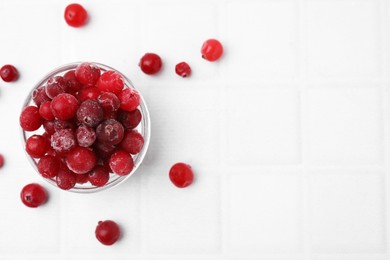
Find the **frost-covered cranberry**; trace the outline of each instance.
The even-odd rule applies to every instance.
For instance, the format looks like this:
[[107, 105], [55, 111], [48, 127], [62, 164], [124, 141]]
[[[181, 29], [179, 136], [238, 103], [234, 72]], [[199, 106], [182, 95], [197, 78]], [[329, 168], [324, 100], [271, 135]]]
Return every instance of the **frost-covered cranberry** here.
[[7, 65], [2, 66], [0, 69], [0, 77], [6, 82], [10, 82], [18, 80], [19, 74], [16, 68], [12, 65], [7, 64]]
[[134, 166], [134, 162], [131, 155], [127, 152], [122, 150], [119, 150], [112, 154], [109, 160], [109, 165], [112, 171], [117, 174], [122, 176], [127, 175], [131, 172]]
[[142, 135], [136, 131], [132, 130], [130, 131], [126, 131], [126, 132], [122, 141], [120, 144], [120, 147], [127, 152], [132, 154], [136, 154], [140, 152], [142, 148], [144, 143], [144, 139]]
[[72, 129], [60, 129], [52, 135], [51, 140], [51, 145], [52, 147], [57, 153], [62, 154], [69, 152], [72, 149], [77, 146], [75, 134]]
[[76, 136], [78, 144], [83, 147], [88, 147], [92, 145], [95, 141], [96, 139], [96, 135], [95, 130], [91, 127], [86, 126], [84, 125], [80, 125], [76, 130]]
[[47, 82], [45, 89], [47, 96], [52, 99], [55, 97], [59, 94], [67, 92], [67, 85], [65, 79], [61, 76], [53, 76], [55, 77], [51, 77]]
[[88, 14], [87, 12], [82, 5], [75, 3], [71, 4], [69, 4], [65, 9], [64, 14], [64, 18], [66, 22], [69, 26], [76, 27], [80, 27], [86, 24], [88, 18]]
[[104, 245], [108, 246], [114, 244], [120, 237], [121, 233], [118, 224], [111, 220], [106, 220], [104, 221], [99, 221], [97, 226], [95, 230], [95, 235], [98, 240]]
[[58, 187], [64, 190], [68, 190], [72, 188], [76, 185], [77, 177], [76, 179], [76, 174], [74, 173], [70, 170], [64, 165], [61, 167], [60, 168], [58, 174], [56, 177], [56, 182]]
[[39, 113], [43, 119], [44, 118], [46, 120], [53, 120], [54, 118], [54, 116], [51, 110], [51, 101], [46, 101], [41, 104], [39, 108]]
[[55, 117], [62, 120], [66, 120], [70, 119], [74, 117], [77, 111], [79, 104], [77, 100], [73, 95], [67, 93], [63, 93], [58, 95], [52, 100], [51, 105], [52, 112]]
[[122, 141], [124, 134], [124, 129], [121, 123], [114, 119], [109, 119], [104, 121], [96, 128], [96, 132], [97, 138], [100, 142], [109, 144], [113, 145], [118, 144]]
[[75, 72], [75, 75], [79, 82], [80, 82], [84, 85], [90, 86], [94, 86], [97, 82], [100, 76], [101, 72], [99, 67], [92, 63], [86, 62], [85, 62], [78, 65]]
[[39, 106], [44, 102], [52, 100], [47, 96], [46, 92], [46, 88], [45, 86], [41, 86], [33, 91], [32, 98], [34, 102], [37, 106]]
[[127, 129], [133, 129], [137, 127], [140, 122], [142, 118], [142, 115], [139, 109], [135, 109], [137, 110], [129, 111], [119, 110], [118, 115], [118, 121], [120, 121], [126, 130]]
[[110, 176], [109, 177], [109, 172], [105, 167], [97, 165], [93, 170], [89, 172], [88, 177], [89, 182], [93, 185], [99, 187], [101, 187], [105, 185], [109, 180]]
[[45, 178], [52, 178], [56, 177], [59, 171], [61, 164], [60, 160], [57, 157], [49, 155], [44, 155], [39, 161], [37, 165], [38, 170], [41, 175]]
[[81, 89], [77, 94], [77, 99], [80, 101], [78, 102], [82, 102], [86, 100], [97, 100], [97, 99], [101, 92], [98, 88], [91, 86], [93, 87], [86, 87]]
[[26, 150], [29, 155], [34, 158], [40, 158], [44, 156], [48, 150], [50, 145], [49, 144], [47, 141], [47, 139], [41, 135], [31, 135], [26, 141]]
[[192, 184], [194, 177], [192, 169], [190, 165], [180, 162], [175, 164], [171, 167], [171, 168], [169, 172], [169, 177], [172, 183], [176, 186], [180, 188], [184, 188]]
[[140, 60], [139, 65], [142, 71], [146, 74], [150, 75], [158, 73], [161, 69], [162, 65], [162, 61], [159, 55], [158, 55], [154, 53], [146, 53]]
[[76, 114], [77, 116], [77, 120], [81, 123], [85, 125], [90, 127], [94, 127], [98, 125], [103, 119], [104, 113], [102, 108], [97, 101], [91, 100], [87, 100], [83, 102], [82, 102], [78, 109]]
[[82, 84], [78, 81], [75, 75], [75, 70], [71, 70], [67, 72], [66, 72], [63, 77], [65, 79], [67, 87], [68, 93], [75, 93], [81, 89], [82, 88]]
[[105, 112], [111, 112], [116, 111], [119, 109], [120, 105], [120, 101], [118, 97], [113, 93], [109, 92], [105, 92], [101, 94], [100, 94], [97, 100]]
[[91, 150], [85, 147], [77, 147], [68, 152], [68, 153], [66, 157], [66, 163], [69, 169], [75, 173], [81, 174], [86, 173], [90, 171], [95, 167], [97, 160], [95, 153]]
[[28, 106], [23, 109], [19, 119], [21, 128], [26, 131], [34, 131], [38, 129], [42, 124], [42, 119], [39, 113], [39, 111], [38, 107], [34, 106]]
[[118, 72], [112, 71], [107, 71], [102, 74], [97, 82], [96, 86], [102, 91], [115, 93], [116, 94], [120, 93], [124, 86], [124, 82], [123, 78]]
[[131, 111], [136, 110], [140, 103], [140, 96], [137, 90], [133, 88], [125, 88], [123, 91], [118, 94], [118, 97], [120, 101], [120, 108], [123, 110], [127, 111]]
[[47, 200], [48, 194], [46, 190], [40, 185], [36, 183], [31, 183], [23, 187], [20, 194], [21, 199], [24, 205], [31, 208], [35, 208], [40, 206], [46, 202]]

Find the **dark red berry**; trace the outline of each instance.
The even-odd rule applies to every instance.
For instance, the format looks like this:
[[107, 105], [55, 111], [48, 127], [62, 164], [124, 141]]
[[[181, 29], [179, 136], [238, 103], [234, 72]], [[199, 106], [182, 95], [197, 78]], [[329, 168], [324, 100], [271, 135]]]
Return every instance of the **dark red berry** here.
[[140, 60], [139, 65], [142, 71], [146, 74], [150, 75], [158, 73], [161, 69], [162, 65], [162, 61], [159, 55], [158, 55], [154, 53], [146, 53]]
[[131, 156], [128, 152], [121, 150], [119, 150], [112, 154], [109, 160], [109, 165], [112, 171], [117, 174], [122, 176], [130, 174], [134, 166], [134, 164], [133, 160]]
[[178, 63], [175, 67], [175, 70], [176, 74], [184, 78], [190, 76], [191, 72], [191, 69], [189, 65], [185, 62], [180, 62], [182, 63]]
[[214, 39], [209, 39], [203, 43], [201, 50], [202, 58], [203, 58], [209, 61], [215, 61], [219, 59], [222, 56], [223, 52], [223, 47], [221, 43], [218, 40]]
[[24, 131], [34, 131], [38, 129], [39, 129], [42, 124], [42, 119], [39, 113], [39, 111], [38, 107], [34, 106], [28, 106], [23, 109], [19, 119], [20, 123], [20, 125]]
[[56, 177], [56, 182], [58, 187], [64, 190], [68, 190], [72, 188], [76, 185], [77, 178], [76, 177], [77, 174], [76, 174], [71, 171], [64, 165], [61, 167], [60, 168], [58, 174]]
[[102, 108], [97, 101], [91, 100], [87, 100], [83, 102], [82, 102], [78, 109], [76, 114], [77, 116], [77, 120], [81, 123], [85, 125], [90, 127], [94, 127], [98, 125], [103, 119], [104, 115], [103, 109]]
[[51, 121], [44, 121], [43, 123], [43, 127], [45, 131], [48, 135], [50, 135], [54, 134], [55, 130], [54, 125], [55, 125], [55, 121], [53, 120], [49, 120]]
[[54, 130], [57, 131], [61, 130], [62, 129], [70, 129], [75, 130], [77, 126], [76, 127], [76, 123], [72, 120], [65, 120], [55, 119], [54, 122]]
[[38, 170], [41, 175], [45, 178], [52, 178], [56, 177], [59, 171], [61, 164], [60, 160], [57, 157], [49, 155], [44, 155], [39, 161], [37, 165]]
[[97, 100], [99, 95], [101, 94], [101, 92], [98, 88], [91, 86], [93, 87], [86, 87], [81, 89], [77, 94], [77, 99], [81, 102], [88, 100]]
[[35, 183], [31, 183], [23, 187], [20, 194], [21, 199], [24, 205], [31, 208], [35, 208], [40, 206], [46, 202], [48, 197], [48, 194], [46, 190], [40, 185]]
[[87, 11], [80, 4], [74, 3], [73, 4], [69, 4], [65, 9], [64, 16], [66, 22], [69, 26], [76, 27], [80, 27], [86, 24], [88, 17]]
[[105, 185], [109, 181], [110, 175], [109, 177], [109, 172], [105, 167], [97, 165], [93, 170], [89, 172], [88, 177], [89, 182], [93, 185], [99, 187], [101, 187]]
[[52, 99], [58, 95], [62, 93], [66, 93], [67, 91], [67, 85], [65, 79], [61, 76], [56, 76], [52, 77], [48, 80], [45, 88], [46, 94], [48, 97]]
[[122, 141], [124, 134], [124, 129], [121, 123], [114, 119], [110, 119], [103, 121], [96, 129], [96, 135], [99, 142], [105, 143], [113, 145], [118, 144]]
[[102, 142], [95, 142], [94, 146], [94, 150], [99, 156], [99, 157], [104, 159], [108, 158], [115, 152], [116, 148], [116, 146], [111, 144], [109, 144]]
[[169, 172], [169, 177], [172, 183], [176, 186], [180, 188], [184, 188], [192, 184], [194, 177], [193, 172], [190, 165], [180, 162], [181, 163], [177, 163], [172, 166]]
[[4, 66], [0, 68], [0, 77], [4, 80], [2, 81], [9, 82], [15, 81], [18, 79], [19, 75], [19, 74], [16, 68], [12, 65], [4, 65]]
[[77, 183], [82, 184], [87, 183], [89, 178], [89, 174], [87, 173], [83, 174], [76, 174], [76, 181]]
[[44, 86], [38, 87], [40, 88], [35, 89], [32, 95], [33, 100], [36, 105], [39, 106], [44, 102], [52, 100], [47, 96], [46, 91], [46, 87]]
[[126, 130], [127, 129], [133, 129], [137, 127], [140, 122], [142, 118], [142, 115], [139, 109], [135, 109], [135, 110], [128, 112], [130, 111], [119, 110], [118, 115], [118, 121], [120, 121]]
[[112, 71], [105, 71], [100, 77], [96, 85], [101, 91], [110, 92], [117, 94], [121, 92], [124, 86], [124, 82], [123, 78], [118, 72]]
[[26, 141], [26, 150], [29, 155], [34, 158], [40, 158], [44, 156], [48, 150], [50, 145], [49, 144], [47, 139], [41, 135], [31, 135]]
[[98, 240], [104, 245], [108, 246], [114, 244], [120, 237], [121, 233], [118, 224], [113, 221], [109, 220], [105, 220], [107, 221], [99, 221], [95, 231], [95, 235]]
[[97, 82], [100, 76], [101, 72], [99, 67], [92, 63], [85, 62], [80, 64], [76, 67], [75, 75], [79, 82], [80, 82], [84, 85], [90, 86], [94, 86]]
[[120, 101], [118, 97], [113, 93], [109, 92], [105, 92], [101, 94], [100, 94], [97, 100], [105, 112], [111, 112], [116, 111], [119, 109], [120, 105]]
[[89, 147], [94, 143], [96, 139], [96, 135], [95, 130], [91, 127], [86, 126], [84, 125], [80, 125], [76, 130], [76, 138], [79, 145], [80, 146], [85, 147]]
[[69, 169], [75, 173], [81, 174], [86, 173], [92, 170], [95, 166], [97, 162], [97, 158], [94, 152], [91, 150], [85, 147], [77, 147], [68, 152], [68, 153], [66, 157], [66, 163]]
[[70, 119], [74, 117], [77, 111], [79, 104], [77, 100], [73, 95], [67, 93], [63, 93], [58, 95], [52, 100], [51, 104], [51, 108], [53, 115], [57, 118], [61, 120], [66, 120]]
[[39, 113], [43, 119], [44, 118], [46, 120], [53, 120], [54, 118], [54, 116], [51, 110], [51, 101], [46, 101], [41, 104], [39, 108]]
[[140, 96], [137, 90], [133, 88], [125, 88], [122, 92], [118, 94], [118, 97], [120, 101], [120, 108], [123, 110], [127, 111], [131, 111], [136, 110], [140, 103]]
[[144, 139], [142, 135], [136, 131], [132, 130], [128, 131], [127, 130], [122, 141], [120, 144], [120, 147], [127, 152], [131, 154], [136, 154], [140, 152], [142, 148], [144, 143]]
[[72, 129], [60, 129], [53, 134], [51, 138], [51, 146], [55, 151], [56, 152], [60, 154], [64, 154], [68, 152], [72, 149], [76, 147], [77, 144], [75, 135]]
[[63, 77], [65, 79], [67, 87], [68, 93], [72, 93], [73, 94], [80, 90], [82, 88], [82, 84], [78, 81], [75, 75], [75, 70], [71, 70], [67, 72], [66, 72]]

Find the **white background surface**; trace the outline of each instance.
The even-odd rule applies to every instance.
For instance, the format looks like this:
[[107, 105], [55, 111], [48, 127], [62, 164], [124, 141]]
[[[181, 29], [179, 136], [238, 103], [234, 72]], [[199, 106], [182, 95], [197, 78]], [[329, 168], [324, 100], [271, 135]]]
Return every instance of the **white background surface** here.
[[[390, 3], [386, 0], [284, 0], [124, 1], [81, 1], [90, 14], [90, 23], [82, 29], [68, 28], [63, 19], [63, 10], [69, 2], [44, 0], [36, 1], [0, 0], [0, 64], [14, 63], [22, 75], [17, 83], [0, 83], [0, 153], [5, 154], [6, 164], [0, 171], [0, 259], [182, 259], [343, 260], [389, 260], [390, 140]], [[60, 191], [49, 186], [36, 174], [27, 161], [20, 141], [18, 119], [23, 100], [35, 83], [50, 70], [66, 63], [86, 60], [99, 62], [112, 66], [127, 75], [144, 96], [150, 109], [152, 122], [152, 140], [145, 162], [136, 174], [119, 187], [96, 194], [82, 195]], [[39, 209], [26, 208], [19, 200], [19, 191], [28, 182], [39, 182], [49, 189], [50, 201]], [[94, 230], [98, 220], [113, 219], [121, 225], [124, 234], [120, 242], [111, 247], [102, 246], [94, 237]], [[196, 182], [188, 189], [177, 189], [169, 182], [168, 173], [171, 164], [180, 161], [190, 162], [196, 174]], [[157, 52], [164, 59], [164, 70], [155, 77], [145, 76], [136, 65], [144, 52]], [[201, 59], [199, 51], [203, 41], [209, 38], [219, 38], [225, 47], [225, 54], [219, 62], [209, 63]], [[193, 74], [189, 79], [180, 79], [174, 72], [174, 64], [184, 60], [192, 66]]]

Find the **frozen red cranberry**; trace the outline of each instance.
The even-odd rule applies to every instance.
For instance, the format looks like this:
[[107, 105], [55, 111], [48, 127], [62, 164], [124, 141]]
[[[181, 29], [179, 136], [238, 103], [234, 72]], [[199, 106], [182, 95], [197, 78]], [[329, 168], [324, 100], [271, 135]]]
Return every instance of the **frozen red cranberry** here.
[[120, 101], [118, 97], [113, 93], [109, 92], [105, 92], [101, 94], [100, 94], [97, 100], [105, 112], [111, 112], [116, 111], [119, 109], [120, 105]]
[[54, 116], [51, 110], [51, 101], [46, 101], [41, 104], [39, 108], [39, 113], [43, 119], [44, 118], [46, 120], [53, 120], [54, 118]]
[[4, 158], [2, 154], [0, 154], [0, 167], [1, 169], [4, 165]]
[[31, 183], [23, 187], [20, 194], [21, 199], [24, 205], [31, 208], [35, 208], [40, 206], [46, 202], [48, 197], [48, 194], [46, 190], [40, 185], [36, 183]]
[[56, 152], [60, 154], [64, 154], [68, 152], [72, 149], [77, 146], [75, 134], [72, 129], [60, 129], [53, 134], [51, 138], [51, 145], [52, 147]]
[[176, 186], [180, 188], [184, 188], [192, 184], [194, 177], [192, 169], [190, 165], [180, 162], [175, 164], [171, 167], [171, 168], [169, 172], [169, 177], [172, 183]]
[[128, 112], [130, 111], [119, 110], [118, 115], [118, 121], [120, 121], [126, 130], [127, 129], [133, 129], [137, 127], [140, 122], [142, 118], [142, 115], [139, 109], [135, 109], [135, 110]]
[[29, 155], [34, 158], [40, 158], [44, 156], [48, 150], [50, 145], [49, 144], [47, 141], [47, 139], [41, 135], [31, 135], [26, 141], [26, 150]]
[[81, 123], [87, 126], [94, 127], [98, 125], [103, 119], [104, 113], [102, 108], [97, 101], [91, 100], [87, 100], [83, 102], [82, 102], [79, 107], [76, 114], [77, 116], [77, 120]]
[[48, 97], [52, 99], [58, 95], [62, 93], [68, 92], [67, 91], [67, 85], [65, 79], [61, 76], [56, 76], [52, 77], [48, 80], [45, 88], [46, 94]]
[[76, 123], [72, 120], [65, 120], [55, 119], [54, 122], [54, 130], [57, 131], [63, 129], [70, 129], [75, 130], [77, 126], [76, 127]]
[[42, 119], [39, 113], [39, 111], [38, 107], [34, 106], [28, 106], [23, 109], [19, 119], [21, 128], [26, 131], [34, 131], [38, 129], [39, 129], [42, 124]]
[[109, 119], [104, 121], [96, 128], [96, 132], [97, 138], [100, 142], [109, 144], [113, 145], [118, 144], [122, 141], [124, 134], [124, 129], [121, 123], [114, 119]]
[[115, 152], [116, 148], [116, 146], [114, 145], [101, 142], [95, 142], [94, 146], [94, 150], [98, 155], [101, 158], [108, 158]]
[[110, 119], [116, 119], [117, 117], [117, 111], [104, 111], [104, 118], [105, 120]]
[[70, 170], [64, 165], [61, 167], [60, 168], [58, 174], [56, 177], [56, 182], [58, 187], [64, 190], [68, 190], [72, 188], [76, 185], [77, 179], [76, 174], [74, 173]]
[[89, 178], [89, 174], [87, 173], [83, 174], [76, 174], [76, 181], [77, 183], [82, 184], [87, 183]]
[[101, 74], [100, 68], [94, 64], [89, 62], [85, 62], [80, 64], [76, 67], [75, 75], [79, 82], [80, 82], [84, 85], [90, 86], [94, 86], [97, 82]]
[[146, 74], [150, 75], [158, 73], [161, 69], [162, 65], [162, 61], [159, 55], [158, 55], [154, 53], [146, 53], [140, 60], [139, 65], [142, 71]]
[[59, 171], [61, 164], [60, 160], [57, 157], [49, 155], [44, 155], [39, 161], [37, 165], [38, 170], [41, 175], [45, 178], [52, 178], [56, 177]]
[[61, 120], [67, 120], [73, 118], [75, 115], [79, 106], [79, 104], [77, 100], [73, 95], [67, 93], [63, 93], [58, 95], [52, 100], [51, 105], [52, 112], [55, 117]]
[[101, 92], [98, 88], [91, 86], [93, 87], [86, 87], [81, 89], [77, 94], [77, 99], [81, 102], [88, 100], [97, 100], [99, 95], [101, 94]]
[[97, 165], [93, 170], [89, 172], [88, 177], [89, 182], [93, 185], [99, 187], [101, 187], [105, 185], [109, 181], [110, 175], [109, 177], [109, 172], [105, 167]]
[[132, 154], [136, 154], [140, 152], [142, 148], [144, 143], [144, 139], [142, 135], [136, 131], [132, 130], [128, 131], [127, 130], [122, 141], [120, 144], [120, 147], [127, 152]]
[[96, 85], [101, 91], [110, 92], [117, 94], [120, 93], [124, 86], [124, 82], [123, 78], [118, 72], [112, 71], [105, 71], [100, 77]]
[[4, 80], [2, 81], [9, 82], [15, 81], [18, 79], [19, 75], [19, 74], [17, 70], [13, 65], [7, 65], [9, 64], [2, 66], [0, 69], [0, 77]]
[[104, 221], [99, 221], [97, 226], [95, 230], [95, 235], [99, 242], [100, 242], [104, 245], [108, 245], [106, 246], [112, 245], [116, 242], [117, 242], [120, 237], [121, 233], [118, 224], [111, 220], [106, 220]]
[[65, 8], [64, 17], [65, 20], [68, 25], [74, 27], [80, 27], [86, 24], [88, 18], [88, 14], [84, 7], [79, 4], [75, 3], [71, 4], [70, 4]]
[[127, 111], [131, 111], [136, 110], [140, 103], [140, 96], [137, 90], [133, 88], [125, 88], [122, 92], [118, 94], [118, 97], [120, 101], [120, 108], [123, 110]]
[[54, 134], [55, 130], [54, 126], [55, 122], [54, 120], [49, 120], [51, 121], [44, 121], [43, 123], [43, 127], [46, 133], [50, 135]]
[[215, 61], [219, 59], [222, 56], [223, 52], [223, 47], [221, 43], [218, 40], [214, 39], [209, 39], [203, 43], [201, 50], [202, 58], [203, 58], [209, 61]]
[[175, 70], [176, 74], [184, 78], [190, 76], [191, 72], [191, 69], [189, 65], [185, 62], [180, 62], [175, 66]]
[[81, 89], [82, 88], [82, 84], [78, 81], [75, 75], [75, 70], [71, 70], [67, 72], [66, 72], [63, 77], [65, 79], [67, 87], [68, 93], [75, 93]]
[[97, 158], [95, 154], [92, 150], [85, 147], [77, 147], [68, 152], [68, 153], [66, 157], [66, 163], [69, 169], [75, 173], [81, 174], [86, 173], [92, 170], [95, 166], [97, 162]]
[[46, 88], [45, 86], [41, 86], [33, 91], [32, 97], [34, 102], [37, 106], [39, 106], [44, 102], [52, 100], [47, 96], [46, 92]]
[[95, 130], [91, 127], [86, 126], [84, 125], [80, 125], [76, 130], [76, 138], [79, 145], [80, 146], [85, 147], [89, 147], [94, 143], [96, 139], [96, 135]]
[[127, 152], [122, 150], [119, 150], [112, 154], [109, 160], [109, 165], [112, 171], [117, 174], [122, 176], [127, 175], [131, 172], [134, 166], [134, 162], [131, 155]]

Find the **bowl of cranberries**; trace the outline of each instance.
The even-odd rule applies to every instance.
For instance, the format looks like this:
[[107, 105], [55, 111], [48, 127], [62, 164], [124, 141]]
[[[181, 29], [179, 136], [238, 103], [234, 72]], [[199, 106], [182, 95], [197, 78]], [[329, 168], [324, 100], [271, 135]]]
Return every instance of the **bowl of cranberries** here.
[[127, 78], [117, 70], [102, 64], [91, 62], [79, 62], [63, 66], [51, 72], [38, 82], [29, 94], [23, 105], [19, 120], [22, 134], [24, 148], [30, 161], [35, 169], [46, 181], [63, 190], [82, 193], [88, 193], [100, 191], [117, 185], [125, 180], [135, 172], [142, 162], [147, 150], [150, 138], [150, 121], [149, 114], [145, 101], [139, 92]]

